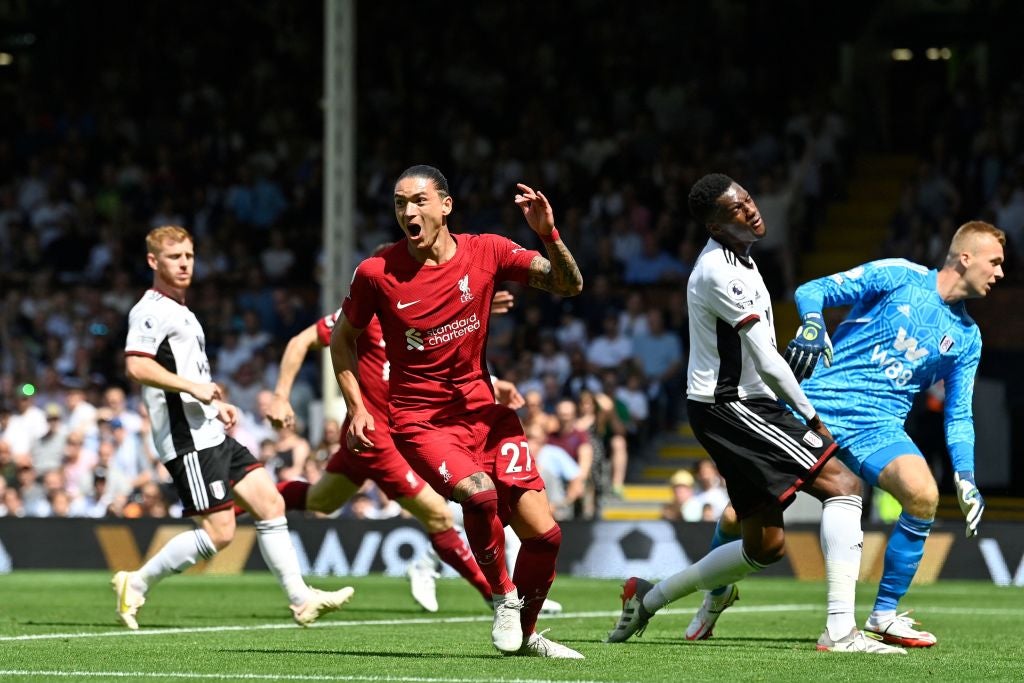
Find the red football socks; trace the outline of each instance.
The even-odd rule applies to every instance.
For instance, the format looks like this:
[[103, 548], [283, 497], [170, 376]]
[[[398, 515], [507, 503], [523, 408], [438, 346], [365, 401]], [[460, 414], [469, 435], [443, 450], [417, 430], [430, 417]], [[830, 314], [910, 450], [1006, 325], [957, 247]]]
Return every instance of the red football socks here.
[[524, 635], [528, 636], [534, 632], [539, 614], [555, 577], [557, 557], [561, 541], [560, 527], [556, 523], [552, 528], [539, 536], [523, 540], [514, 571], [514, 582], [519, 590], [519, 594], [525, 601], [521, 614], [521, 624]]
[[492, 594], [509, 594], [516, 588], [509, 576], [506, 568], [504, 548], [504, 530], [497, 513], [497, 493], [494, 489], [474, 494], [462, 502], [465, 529], [471, 549], [482, 572], [490, 585]]

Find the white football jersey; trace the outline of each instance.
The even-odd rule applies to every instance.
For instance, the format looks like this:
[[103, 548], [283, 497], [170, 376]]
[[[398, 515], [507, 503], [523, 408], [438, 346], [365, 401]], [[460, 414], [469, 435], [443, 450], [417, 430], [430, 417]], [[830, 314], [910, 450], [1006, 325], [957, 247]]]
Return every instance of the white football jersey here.
[[770, 296], [755, 263], [749, 258], [739, 256], [712, 238], [701, 252], [689, 277], [687, 288], [690, 342], [688, 369], [687, 397], [691, 400], [708, 403], [719, 403], [757, 397], [777, 398], [760, 377], [751, 358], [743, 350], [738, 330], [751, 321], [768, 326], [772, 343], [776, 343]]
[[[205, 334], [197, 318], [188, 307], [151, 288], [129, 312], [129, 325], [125, 349], [126, 354], [152, 358], [169, 371], [194, 382], [207, 383], [211, 381], [210, 366], [205, 350]], [[142, 394], [151, 422], [154, 443], [162, 461], [167, 462], [181, 455], [219, 445], [225, 438], [224, 425], [217, 419], [218, 409], [199, 401], [190, 394], [165, 391], [154, 387], [143, 386]]]

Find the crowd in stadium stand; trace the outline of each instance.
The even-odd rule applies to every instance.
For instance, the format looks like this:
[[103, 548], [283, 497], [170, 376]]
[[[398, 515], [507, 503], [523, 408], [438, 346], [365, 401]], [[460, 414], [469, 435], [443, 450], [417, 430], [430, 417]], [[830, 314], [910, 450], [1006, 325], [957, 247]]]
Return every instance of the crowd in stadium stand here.
[[[166, 473], [155, 456], [136, 386], [125, 380], [122, 355], [127, 312], [151, 280], [143, 258], [145, 232], [162, 224], [182, 224], [196, 236], [196, 274], [190, 306], [204, 324], [214, 376], [246, 415], [234, 435], [274, 469], [278, 452], [307, 453], [278, 477], [314, 476], [340, 438], [336, 422], [316, 436], [305, 433], [309, 404], [318, 397], [319, 367], [311, 358], [292, 394], [301, 433], [275, 432], [261, 415], [285, 341], [321, 315], [318, 299], [322, 213], [321, 70], [318, 44], [303, 44], [310, 27], [294, 8], [275, 6], [273, 16], [230, 16], [212, 7], [187, 49], [155, 56], [148, 48], [173, 34], [143, 7], [131, 10], [134, 29], [90, 53], [77, 83], [48, 81], [44, 58], [5, 87], [29, 92], [0, 114], [6, 134], [0, 143], [0, 515], [137, 517], [176, 514]], [[594, 12], [573, 51], [556, 53], [555, 32], [530, 51], [519, 46], [516, 26], [533, 21], [506, 8], [477, 6], [467, 20], [443, 27], [429, 54], [421, 45], [379, 60], [360, 57], [358, 77], [357, 257], [397, 237], [390, 190], [399, 172], [410, 163], [431, 162], [448, 174], [455, 200], [453, 231], [503, 233], [532, 248], [539, 246], [512, 202], [514, 183], [522, 178], [550, 196], [562, 237], [573, 249], [585, 278], [584, 295], [570, 301], [519, 288], [513, 312], [493, 319], [488, 350], [493, 373], [516, 382], [527, 399], [523, 422], [546, 425], [539, 438], [564, 445], [576, 462], [580, 442], [593, 445], [590, 504], [576, 503], [581, 482], [563, 473], [568, 517], [591, 515], [603, 497], [616, 495], [628, 473], [628, 459], [682, 419], [687, 340], [684, 282], [705, 234], [688, 216], [684, 199], [692, 181], [708, 170], [727, 172], [751, 190], [775, 235], [757, 257], [772, 293], [783, 301], [793, 292], [793, 261], [812, 240], [829, 198], [840, 195], [849, 160], [848, 124], [818, 83], [799, 88], [764, 77], [773, 64], [715, 58], [707, 69], [686, 71], [646, 62], [666, 44], [592, 49], [613, 33], [618, 14]], [[988, 209], [1017, 246], [1024, 221], [1020, 89], [1007, 93], [986, 119], [953, 88], [929, 149], [893, 223], [889, 252], [933, 264], [945, 232], [966, 214]], [[274, 39], [218, 62], [217, 37], [225, 25]], [[474, 25], [509, 22], [498, 44], [474, 46], [445, 38]], [[352, 516], [386, 516], [390, 507], [371, 492], [346, 506]], [[360, 18], [361, 46], [387, 30], [385, 16]], [[422, 92], [444, 93], [445, 105], [427, 109]], [[125, 66], [122, 54], [140, 54], [137, 64]]]

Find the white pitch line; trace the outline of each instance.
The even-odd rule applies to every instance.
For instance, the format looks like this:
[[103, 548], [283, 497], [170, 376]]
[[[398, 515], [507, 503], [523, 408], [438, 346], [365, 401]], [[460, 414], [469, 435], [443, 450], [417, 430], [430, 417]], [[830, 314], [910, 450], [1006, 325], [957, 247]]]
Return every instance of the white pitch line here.
[[[298, 629], [296, 625], [288, 621], [263, 624], [144, 629], [133, 631], [121, 628], [108, 631], [90, 632], [26, 634], [11, 636], [0, 636], [0, 642], [29, 641], [63, 639], [117, 638], [191, 634], [214, 632], [235, 632]], [[494, 618], [489, 615], [459, 617], [426, 617], [398, 619], [326, 621], [316, 623], [310, 628], [337, 628], [398, 625], [428, 625], [483, 622], [491, 622]], [[796, 603], [743, 606], [734, 606], [729, 609], [731, 614], [819, 611], [823, 609], [823, 603]], [[979, 608], [943, 607], [933, 606], [923, 610], [931, 613], [982, 616], [1016, 616], [1020, 614], [1020, 609], [1002, 608]], [[569, 619], [607, 619], [619, 616], [620, 611], [589, 611], [585, 612], [569, 612], [553, 615], [542, 615], [542, 620]], [[694, 608], [664, 608], [657, 613], [663, 615], [688, 615], [693, 613]]]
[[[190, 680], [230, 680], [283, 681], [369, 682], [422, 683], [478, 683], [479, 678], [452, 678], [397, 676], [322, 675], [312, 674], [266, 674], [244, 673], [232, 674], [220, 673], [178, 672], [79, 671], [62, 671], [0, 670], [0, 677], [9, 676], [29, 676], [53, 678], [126, 678], [135, 680], [149, 678], [178, 678]], [[603, 683], [599, 681], [546, 679], [498, 678], [493, 680], [499, 683]]]
[[[135, 637], [192, 634], [212, 632], [234, 632], [297, 629], [296, 624], [283, 620], [275, 623], [247, 625], [142, 629], [135, 631], [122, 628], [108, 631], [92, 632], [28, 634], [13, 636], [0, 636], [0, 642], [64, 639]], [[426, 617], [398, 619], [358, 620], [327, 620], [316, 623], [310, 628], [337, 628], [396, 625], [428, 625], [481, 622], [491, 623], [494, 617], [490, 615], [460, 617]], [[735, 607], [730, 609], [733, 613], [801, 611], [821, 609], [822, 605], [814, 604], [781, 604], [775, 605]], [[620, 611], [593, 611], [589, 612], [571, 612], [553, 615], [542, 615], [543, 619], [562, 619], [613, 618], [619, 616]], [[659, 614], [683, 614], [692, 611], [684, 609], [662, 609]]]

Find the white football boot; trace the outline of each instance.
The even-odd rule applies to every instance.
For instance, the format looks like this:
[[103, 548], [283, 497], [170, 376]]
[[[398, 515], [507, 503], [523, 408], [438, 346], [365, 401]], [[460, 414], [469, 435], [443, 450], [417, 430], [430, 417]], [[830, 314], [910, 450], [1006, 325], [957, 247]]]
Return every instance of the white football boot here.
[[870, 615], [865, 625], [865, 630], [880, 636], [884, 642], [904, 647], [917, 648], [927, 648], [936, 644], [937, 638], [932, 633], [918, 630], [913, 627], [920, 624], [909, 616], [910, 612], [904, 612], [884, 620], [876, 620]]
[[494, 617], [492, 627], [492, 642], [496, 649], [506, 654], [515, 654], [520, 650], [523, 644], [523, 636], [520, 616], [525, 600], [518, 598], [518, 592], [514, 591], [507, 595], [494, 597]]
[[713, 629], [722, 612], [736, 602], [739, 598], [739, 592], [736, 584], [731, 584], [723, 594], [716, 596], [712, 595], [710, 591], [706, 592], [701, 606], [689, 625], [685, 633], [685, 638], [690, 641], [705, 640], [713, 636]]
[[131, 585], [134, 572], [118, 571], [111, 580], [112, 587], [116, 595], [116, 612], [121, 622], [131, 630], [135, 630], [139, 628], [136, 616], [138, 611], [145, 603], [145, 596]]
[[855, 628], [846, 636], [833, 642], [826, 629], [819, 638], [816, 645], [817, 651], [826, 651], [848, 653], [888, 654], [897, 654], [904, 655], [908, 654], [903, 648], [891, 646], [883, 643], [879, 637], [872, 634], [868, 634]]
[[412, 562], [407, 568], [406, 573], [410, 582], [410, 588], [413, 599], [425, 610], [432, 613], [437, 612], [439, 608], [436, 593], [436, 580], [440, 574], [432, 568], [418, 562]]
[[336, 591], [324, 591], [310, 587], [310, 596], [304, 604], [296, 606], [291, 606], [295, 622], [304, 627], [312, 624], [322, 615], [339, 609], [350, 600], [355, 591], [352, 587], [345, 587]]
[[537, 633], [532, 633], [516, 654], [523, 656], [570, 659], [585, 659], [584, 655], [570, 648], [546, 638], [543, 636], [550, 629]]

